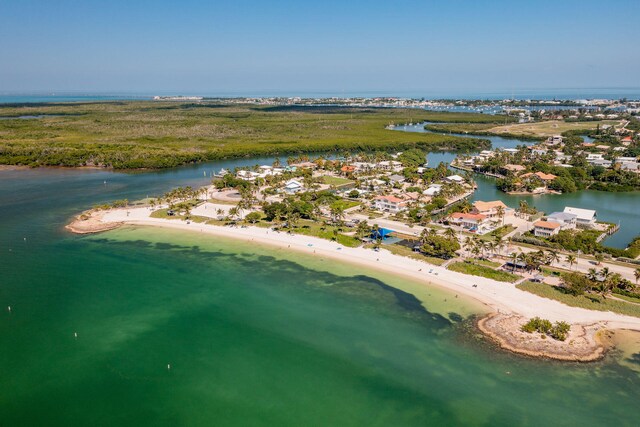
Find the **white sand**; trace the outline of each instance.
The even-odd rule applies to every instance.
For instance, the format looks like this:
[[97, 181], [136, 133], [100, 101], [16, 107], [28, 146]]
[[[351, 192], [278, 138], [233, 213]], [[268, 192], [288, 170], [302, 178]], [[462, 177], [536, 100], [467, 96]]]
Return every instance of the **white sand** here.
[[563, 320], [570, 323], [593, 324], [598, 323], [603, 327], [614, 329], [631, 329], [640, 331], [640, 318], [608, 312], [597, 311], [567, 306], [559, 302], [541, 297], [518, 289], [512, 284], [455, 272], [420, 261], [393, 254], [383, 249], [377, 252], [370, 249], [345, 247], [339, 244], [322, 239], [300, 235], [290, 235], [284, 232], [275, 232], [269, 229], [257, 227], [235, 228], [195, 223], [188, 224], [182, 220], [151, 218], [149, 208], [112, 210], [104, 215], [102, 220], [106, 222], [123, 222], [128, 224], [158, 226], [204, 233], [283, 247], [304, 252], [313, 255], [332, 258], [405, 276], [424, 283], [440, 286], [461, 294], [467, 295], [482, 302], [498, 312], [515, 314], [527, 317], [539, 316], [554, 321]]

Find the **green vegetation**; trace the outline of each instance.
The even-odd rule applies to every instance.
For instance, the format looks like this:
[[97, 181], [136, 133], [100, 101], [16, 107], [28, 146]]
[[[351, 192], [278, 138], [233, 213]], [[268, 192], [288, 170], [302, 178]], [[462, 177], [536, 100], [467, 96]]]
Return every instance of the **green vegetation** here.
[[98, 102], [42, 105], [13, 107], [9, 106], [0, 107], [0, 116], [48, 115], [42, 118], [31, 120], [0, 120], [0, 164], [39, 166], [104, 166], [118, 169], [135, 168], [167, 168], [189, 163], [237, 157], [277, 155], [312, 152], [403, 150], [417, 147], [428, 151], [445, 150], [469, 150], [490, 147], [487, 140], [433, 134], [402, 132], [385, 129], [390, 123], [403, 123], [424, 120], [459, 121], [481, 121], [494, 120], [493, 116], [465, 113], [442, 113], [411, 109], [357, 108], [271, 108], [252, 105], [227, 106], [213, 103], [143, 102]]
[[[403, 245], [397, 244], [393, 244], [389, 245], [385, 245], [384, 248], [390, 252], [397, 255], [403, 256], [421, 261], [424, 261], [431, 264], [440, 266], [446, 261], [445, 259], [436, 257], [429, 256], [416, 252], [409, 247]], [[365, 247], [375, 247], [371, 244]]]
[[558, 301], [570, 306], [602, 311], [610, 311], [626, 315], [640, 317], [640, 305], [613, 299], [608, 299], [592, 294], [575, 296], [566, 289], [559, 287], [540, 283], [528, 282], [524, 282], [515, 286], [520, 289], [540, 296]]
[[465, 261], [463, 262], [455, 262], [446, 267], [450, 270], [458, 272], [487, 278], [499, 281], [514, 283], [520, 277], [511, 273], [499, 270], [495, 270], [492, 268], [476, 264], [469, 261]]
[[328, 185], [339, 186], [345, 185], [353, 183], [353, 181], [345, 178], [344, 178], [325, 175], [323, 176], [322, 177], [322, 181], [326, 184]]
[[553, 324], [548, 319], [542, 319], [538, 317], [535, 317], [531, 319], [521, 328], [523, 332], [531, 333], [536, 332], [546, 335], [548, 335], [557, 340], [561, 341], [565, 341], [568, 333], [570, 330], [570, 326], [567, 322], [560, 321]]
[[461, 247], [455, 234], [452, 229], [449, 233], [450, 234], [438, 235], [435, 229], [424, 229], [420, 237], [420, 250], [424, 255], [447, 259], [453, 257]]
[[117, 200], [113, 202], [94, 206], [94, 209], [99, 210], [107, 210], [111, 209], [127, 207], [129, 203], [127, 199], [123, 199], [121, 200]]

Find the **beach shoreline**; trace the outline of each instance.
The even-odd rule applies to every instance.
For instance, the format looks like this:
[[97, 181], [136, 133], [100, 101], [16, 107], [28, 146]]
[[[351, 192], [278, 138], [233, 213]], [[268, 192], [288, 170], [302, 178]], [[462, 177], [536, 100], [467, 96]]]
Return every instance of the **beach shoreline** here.
[[[251, 226], [233, 227], [190, 222], [177, 219], [152, 218], [148, 207], [128, 209], [115, 209], [104, 211], [86, 211], [79, 215], [66, 227], [69, 231], [80, 234], [95, 233], [114, 229], [124, 225], [161, 227], [241, 240], [353, 264], [386, 273], [404, 277], [422, 284], [450, 291], [465, 298], [470, 298], [485, 306], [490, 314], [479, 320], [477, 326], [484, 336], [495, 342], [508, 351], [529, 356], [571, 361], [593, 361], [602, 358], [611, 343], [598, 340], [596, 335], [604, 330], [623, 329], [640, 332], [640, 318], [608, 312], [596, 311], [573, 307], [517, 289], [514, 285], [485, 278], [455, 272], [421, 261], [393, 254], [383, 249], [377, 252], [371, 249], [345, 247], [335, 242], [309, 236], [279, 232], [266, 228]], [[565, 346], [560, 345], [552, 351], [514, 338], [520, 331], [522, 321], [536, 316], [554, 321], [566, 321], [578, 332], [588, 331], [588, 338], [582, 339], [579, 352], [573, 341], [568, 340]]]

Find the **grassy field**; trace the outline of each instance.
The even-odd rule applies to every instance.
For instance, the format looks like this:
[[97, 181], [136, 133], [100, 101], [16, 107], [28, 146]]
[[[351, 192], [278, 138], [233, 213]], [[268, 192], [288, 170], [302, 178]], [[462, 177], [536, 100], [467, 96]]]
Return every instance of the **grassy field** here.
[[431, 264], [440, 266], [446, 262], [446, 260], [439, 258], [424, 255], [413, 251], [411, 248], [404, 246], [396, 244], [389, 245], [383, 245], [382, 248], [387, 250], [394, 254], [407, 257], [421, 261], [427, 262]]
[[533, 123], [511, 124], [490, 128], [489, 132], [499, 135], [503, 133], [533, 136], [545, 137], [562, 134], [563, 132], [573, 130], [595, 130], [598, 125], [616, 125], [620, 122], [614, 121], [600, 121], [578, 122], [571, 122], [557, 121], [553, 120]]
[[495, 270], [489, 267], [481, 265], [465, 262], [455, 262], [446, 267], [450, 270], [466, 274], [474, 275], [504, 282], [510, 282], [512, 283], [519, 279], [519, 276], [511, 273], [499, 270]]
[[454, 133], [478, 135], [502, 135], [502, 136], [536, 140], [545, 140], [548, 136], [561, 134], [566, 131], [575, 130], [583, 130], [587, 131], [596, 129], [598, 125], [616, 125], [620, 122], [608, 120], [602, 121], [574, 122], [554, 121], [556, 120], [531, 123], [512, 123], [498, 126], [488, 123], [452, 123], [427, 125], [426, 128], [431, 131], [445, 133]]
[[161, 168], [225, 158], [275, 155], [284, 156], [311, 152], [396, 150], [419, 147], [428, 151], [447, 150], [465, 150], [489, 147], [487, 140], [442, 135], [388, 130], [384, 128], [391, 123], [417, 122], [421, 120], [460, 122], [498, 122], [504, 119], [482, 114], [430, 112], [414, 109], [352, 108], [288, 108], [241, 105], [228, 106], [205, 102], [193, 103], [137, 101], [124, 102], [69, 103], [15, 106], [8, 105], [0, 106], [0, 117], [16, 117], [22, 115], [46, 115], [39, 119], [0, 119], [0, 164], [40, 166], [103, 166], [121, 169], [132, 168]]
[[640, 305], [612, 299], [610, 298], [604, 299], [600, 296], [594, 295], [575, 296], [566, 293], [560, 288], [544, 284], [529, 282], [524, 282], [515, 286], [521, 289], [543, 297], [559, 301], [570, 306], [602, 311], [610, 311], [626, 315], [640, 317]]
[[325, 175], [321, 178], [325, 184], [330, 185], [339, 186], [353, 183], [354, 182], [350, 180], [345, 178], [330, 176]]

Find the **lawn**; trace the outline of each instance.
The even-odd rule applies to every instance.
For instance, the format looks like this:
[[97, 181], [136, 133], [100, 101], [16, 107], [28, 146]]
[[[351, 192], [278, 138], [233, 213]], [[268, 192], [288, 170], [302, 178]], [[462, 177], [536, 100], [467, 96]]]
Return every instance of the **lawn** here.
[[602, 311], [610, 311], [626, 315], [640, 317], [640, 305], [630, 303], [609, 298], [605, 299], [598, 295], [587, 294], [582, 296], [575, 296], [567, 293], [561, 288], [549, 285], [531, 282], [524, 282], [516, 286], [520, 289], [540, 296], [558, 301], [570, 306]]
[[354, 183], [352, 182], [354, 181], [344, 178], [340, 177], [328, 176], [326, 175], [322, 177], [323, 182], [328, 185], [339, 186], [345, 185]]
[[468, 262], [455, 262], [446, 267], [450, 270], [458, 272], [487, 278], [500, 281], [513, 283], [521, 277], [511, 273], [499, 270], [495, 270], [492, 268], [485, 266]]
[[434, 265], [438, 265], [439, 266], [446, 262], [444, 259], [435, 257], [428, 256], [415, 252], [410, 248], [402, 245], [394, 244], [386, 245], [380, 246], [384, 249], [388, 249], [391, 253], [398, 255], [407, 257], [421, 261], [424, 261]]
[[[363, 243], [356, 237], [342, 234], [337, 227], [327, 226], [317, 222], [308, 220], [300, 220], [292, 230], [293, 233], [317, 237], [328, 240], [334, 240], [334, 236], [336, 238], [336, 242], [345, 246], [352, 247], [358, 247]], [[337, 234], [334, 233], [334, 230], [338, 230]]]
[[610, 120], [600, 121], [578, 122], [568, 122], [554, 120], [531, 123], [513, 123], [496, 126], [492, 124], [484, 123], [458, 123], [432, 124], [425, 127], [433, 132], [465, 134], [464, 133], [479, 135], [500, 135], [514, 137], [519, 137], [525, 139], [545, 139], [549, 136], [561, 134], [566, 131], [584, 130], [587, 131], [596, 129], [598, 125], [608, 124], [609, 125], [616, 125], [620, 122]]

